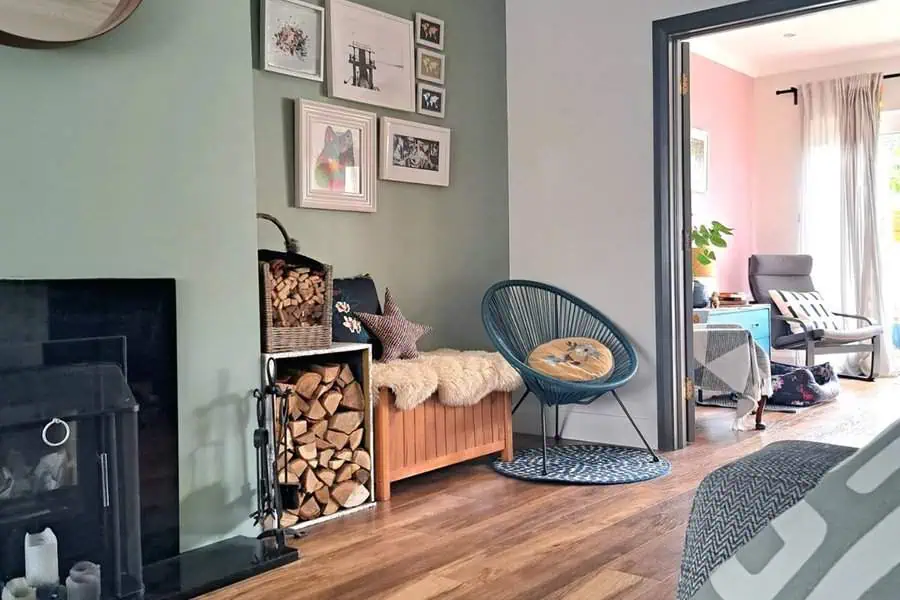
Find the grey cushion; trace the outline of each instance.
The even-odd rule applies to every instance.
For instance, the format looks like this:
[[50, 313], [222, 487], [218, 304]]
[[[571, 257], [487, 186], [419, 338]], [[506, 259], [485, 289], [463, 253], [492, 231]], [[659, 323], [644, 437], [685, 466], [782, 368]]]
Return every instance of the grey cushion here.
[[[883, 333], [883, 327], [879, 325], [874, 325], [855, 329], [839, 330], [827, 330], [817, 329], [810, 332], [817, 345], [836, 345], [867, 341]], [[806, 334], [791, 334], [776, 338], [773, 343], [773, 347], [778, 349], [805, 348], [806, 340]]]
[[[769, 290], [788, 290], [802, 292], [811, 292], [815, 290], [811, 276], [812, 266], [812, 257], [808, 255], [751, 255], [748, 268], [750, 288], [755, 301], [772, 305], [772, 314], [776, 315], [780, 313], [773, 303], [769, 294]], [[783, 321], [772, 319], [772, 338], [779, 338], [790, 334], [790, 328]]]

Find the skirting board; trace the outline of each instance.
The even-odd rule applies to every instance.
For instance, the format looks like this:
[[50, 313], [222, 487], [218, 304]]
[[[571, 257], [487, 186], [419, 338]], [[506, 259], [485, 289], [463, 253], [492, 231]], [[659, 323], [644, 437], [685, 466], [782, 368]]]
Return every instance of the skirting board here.
[[[628, 420], [614, 403], [608, 410], [619, 410], [619, 415], [609, 414], [606, 407], [598, 407], [598, 410], [579, 406], [568, 408], [562, 407], [560, 411], [561, 435], [566, 439], [628, 447], [642, 447], [641, 441]], [[539, 407], [536, 400], [528, 398], [514, 417], [514, 432], [535, 435], [540, 435], [541, 431]], [[637, 417], [629, 406], [636, 422], [652, 447], [657, 448], [656, 418]], [[555, 419], [555, 409], [545, 409], [547, 434], [550, 438], [554, 435]], [[514, 402], [519, 399], [515, 396]]]

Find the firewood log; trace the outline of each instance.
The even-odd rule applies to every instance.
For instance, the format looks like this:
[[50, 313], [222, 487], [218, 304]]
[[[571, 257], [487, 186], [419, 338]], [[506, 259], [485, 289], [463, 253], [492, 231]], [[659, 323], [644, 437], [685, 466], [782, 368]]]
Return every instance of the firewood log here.
[[346, 449], [337, 451], [334, 455], [334, 458], [346, 461], [351, 461], [354, 455], [353, 451], [349, 449]]
[[349, 463], [350, 468], [352, 473], [354, 474], [359, 470], [363, 468], [358, 465], [354, 463]]
[[307, 431], [307, 432], [298, 437], [294, 439], [294, 445], [296, 446], [309, 444], [314, 443], [317, 437], [313, 431]]
[[337, 364], [328, 364], [324, 365], [315, 365], [311, 367], [312, 371], [320, 375], [323, 383], [329, 384], [335, 381], [339, 375], [341, 370], [341, 365]]
[[313, 469], [307, 469], [304, 473], [301, 479], [303, 488], [306, 493], [310, 494], [314, 493], [324, 485], [317, 477]]
[[352, 432], [349, 436], [349, 447], [353, 450], [359, 448], [363, 440], [364, 434], [364, 429], [360, 428]]
[[290, 461], [291, 459], [291, 454], [286, 451], [282, 451], [278, 456], [276, 460], [276, 470], [283, 470]]
[[316, 473], [320, 481], [322, 481], [325, 486], [331, 487], [335, 483], [336, 477], [336, 473], [329, 469], [324, 468], [320, 468]]
[[367, 483], [370, 477], [370, 471], [364, 469], [360, 469], [354, 474], [354, 478], [360, 483], [364, 485]]
[[336, 482], [341, 483], [349, 480], [353, 477], [353, 472], [350, 464], [345, 464], [338, 469], [336, 475]]
[[315, 443], [310, 443], [299, 447], [298, 449], [298, 453], [301, 458], [305, 460], [310, 461], [317, 457], [318, 451]]
[[332, 383], [319, 385], [315, 393], [315, 399], [321, 399], [327, 392], [331, 391], [334, 386], [333, 381]]
[[329, 441], [335, 448], [339, 450], [343, 449], [346, 445], [349, 439], [348, 435], [344, 433], [336, 431], [328, 430], [325, 435], [325, 439]]
[[330, 500], [330, 492], [328, 487], [323, 486], [318, 490], [314, 494], [316, 499], [319, 504], [323, 506], [327, 505]]
[[336, 412], [343, 398], [341, 392], [332, 390], [326, 393], [321, 399], [321, 403], [329, 415], [334, 415]]
[[301, 458], [296, 458], [288, 463], [287, 469], [299, 477], [307, 469], [308, 463]]
[[319, 452], [318, 457], [319, 461], [323, 464], [327, 464], [335, 455], [335, 448], [329, 448]]
[[364, 417], [364, 413], [360, 411], [348, 411], [344, 412], [338, 412], [329, 419], [328, 429], [335, 430], [349, 435], [362, 424]]
[[[345, 508], [352, 508], [363, 504], [369, 497], [369, 491], [361, 484], [355, 481], [346, 481], [336, 485], [331, 491], [332, 498], [341, 506]], [[301, 517], [303, 515], [301, 506]]]
[[354, 381], [343, 388], [343, 397], [341, 401], [341, 406], [348, 409], [356, 411], [362, 411], [365, 407], [365, 397], [361, 385], [357, 382]]
[[321, 451], [334, 448], [330, 441], [319, 438], [317, 438], [315, 442], [317, 450]]
[[350, 384], [355, 381], [355, 379], [351, 369], [348, 364], [342, 364], [337, 380], [338, 385], [344, 387]]
[[307, 422], [304, 420], [296, 420], [289, 423], [290, 435], [291, 438], [295, 439], [306, 433], [308, 428]]
[[346, 461], [338, 459], [333, 459], [328, 463], [328, 467], [332, 470], [338, 471], [340, 469], [345, 465]]
[[315, 436], [319, 438], [325, 439], [328, 428], [328, 421], [317, 421], [319, 422], [312, 423], [310, 427]]
[[313, 372], [304, 372], [298, 379], [294, 385], [294, 390], [301, 396], [308, 400], [315, 398], [315, 392], [322, 380], [322, 376], [320, 374]]
[[299, 513], [300, 518], [303, 520], [310, 520], [318, 517], [321, 513], [321, 508], [316, 500], [314, 496], [310, 496], [301, 506]]
[[278, 472], [278, 479], [279, 483], [286, 485], [299, 485], [300, 479], [297, 475], [289, 470], [282, 470]]
[[359, 449], [354, 452], [351, 461], [363, 468], [369, 470], [371, 469], [371, 458], [369, 453], [364, 449]]
[[285, 511], [281, 513], [280, 524], [280, 528], [287, 528], [291, 527], [295, 525], [299, 522], [300, 516], [291, 512]]
[[307, 419], [315, 421], [319, 421], [325, 419], [328, 415], [327, 411], [319, 400], [315, 400], [309, 404], [309, 410], [305, 413]]
[[324, 509], [322, 513], [323, 516], [329, 516], [335, 513], [339, 510], [340, 506], [332, 498]]
[[308, 464], [310, 468], [315, 469], [319, 467], [319, 463], [318, 459], [308, 460]]

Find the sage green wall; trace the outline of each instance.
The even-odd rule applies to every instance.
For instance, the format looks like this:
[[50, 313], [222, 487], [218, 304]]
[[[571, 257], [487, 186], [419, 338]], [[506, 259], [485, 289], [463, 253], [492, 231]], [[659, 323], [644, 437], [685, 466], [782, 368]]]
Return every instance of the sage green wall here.
[[[257, 189], [258, 208], [276, 215], [300, 242], [302, 252], [333, 264], [338, 277], [370, 272], [381, 290], [389, 286], [407, 317], [434, 326], [435, 332], [423, 339], [422, 346], [481, 347], [487, 343], [480, 320], [480, 299], [490, 284], [509, 275], [505, 23], [504, 0], [365, 0], [361, 3], [411, 20], [417, 10], [445, 20], [447, 31], [445, 50], [447, 58], [447, 112], [444, 120], [330, 99], [325, 101], [390, 116], [452, 128], [452, 182], [448, 189], [379, 180], [377, 214], [366, 214], [291, 208], [294, 191], [293, 100], [300, 97], [323, 101], [325, 85], [259, 70], [257, 34], [253, 40]], [[279, 248], [281, 243], [274, 227], [260, 226], [260, 238], [265, 247]], [[257, 0], [251, 4], [257, 33]]]
[[159, 276], [177, 278], [182, 547], [188, 548], [238, 532], [253, 533], [247, 516], [253, 508], [252, 406], [246, 397], [258, 378], [258, 333], [255, 252], [256, 245], [250, 21], [246, 4], [216, 0], [149, 0], [121, 28], [100, 39], [60, 50], [21, 50], [0, 46], [0, 277], [50, 278]]

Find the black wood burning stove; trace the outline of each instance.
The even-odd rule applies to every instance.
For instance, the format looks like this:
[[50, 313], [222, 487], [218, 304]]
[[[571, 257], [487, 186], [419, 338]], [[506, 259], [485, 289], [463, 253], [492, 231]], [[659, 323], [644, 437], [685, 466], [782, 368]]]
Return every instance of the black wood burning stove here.
[[64, 585], [69, 569], [81, 560], [100, 564], [103, 597], [122, 599], [138, 598], [143, 594], [141, 548], [137, 418], [138, 407], [119, 365], [107, 363], [46, 364], [42, 357], [53, 355], [54, 343], [24, 344], [15, 351], [6, 346], [4, 356], [28, 357], [29, 366], [0, 368], [0, 582], [25, 575], [24, 541], [26, 533], [37, 533], [49, 527], [58, 539], [59, 582]]

